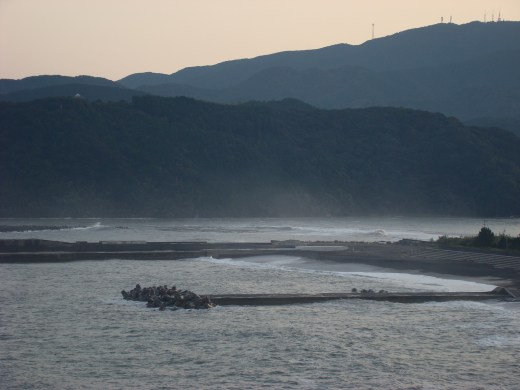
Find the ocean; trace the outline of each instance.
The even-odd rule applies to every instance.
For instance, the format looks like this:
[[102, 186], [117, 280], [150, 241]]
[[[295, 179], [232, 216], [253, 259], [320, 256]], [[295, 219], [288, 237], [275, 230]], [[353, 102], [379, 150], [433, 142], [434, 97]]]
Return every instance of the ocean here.
[[[247, 293], [298, 293], [349, 292], [352, 288], [397, 291], [486, 291], [495, 287], [485, 283], [395, 272], [361, 265], [327, 263], [293, 256], [260, 256], [249, 258], [227, 259], [200, 258], [175, 261], [125, 260], [86, 261], [42, 264], [0, 264], [0, 389], [412, 389], [520, 389], [520, 304], [495, 301], [483, 303], [459, 301], [443, 303], [406, 304], [366, 301], [336, 301], [303, 305], [246, 307], [225, 306], [207, 310], [160, 311], [146, 308], [144, 303], [125, 301], [119, 292], [136, 286], [172, 285], [202, 294]], [[2, 226], [39, 226], [29, 231], [0, 233], [0, 238], [37, 238], [68, 241], [142, 240], [151, 241], [263, 241], [293, 239], [316, 240], [396, 241], [402, 238], [430, 240], [442, 235], [475, 235], [484, 223], [497, 233], [519, 234], [520, 219], [489, 220], [437, 218], [338, 218], [334, 219], [201, 219], [179, 220], [131, 219], [0, 220]]]

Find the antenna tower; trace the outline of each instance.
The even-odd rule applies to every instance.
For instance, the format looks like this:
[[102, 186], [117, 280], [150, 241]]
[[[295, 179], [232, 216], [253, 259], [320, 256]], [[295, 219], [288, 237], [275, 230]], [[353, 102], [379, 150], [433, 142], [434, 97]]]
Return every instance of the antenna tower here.
[[373, 22], [372, 24], [372, 39], [374, 39], [374, 26], [375, 26]]

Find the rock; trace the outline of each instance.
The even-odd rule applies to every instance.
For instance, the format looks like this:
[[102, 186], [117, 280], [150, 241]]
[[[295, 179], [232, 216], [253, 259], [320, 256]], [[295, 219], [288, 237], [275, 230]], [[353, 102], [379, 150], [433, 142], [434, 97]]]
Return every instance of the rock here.
[[174, 310], [179, 308], [192, 309], [208, 309], [216, 306], [214, 305], [207, 296], [200, 296], [188, 290], [178, 290], [175, 285], [170, 288], [165, 285], [157, 287], [155, 286], [142, 288], [138, 283], [135, 288], [127, 292], [124, 289], [121, 293], [124, 299], [129, 300], [147, 302], [147, 307], [154, 308], [158, 308], [162, 311], [168, 307]]

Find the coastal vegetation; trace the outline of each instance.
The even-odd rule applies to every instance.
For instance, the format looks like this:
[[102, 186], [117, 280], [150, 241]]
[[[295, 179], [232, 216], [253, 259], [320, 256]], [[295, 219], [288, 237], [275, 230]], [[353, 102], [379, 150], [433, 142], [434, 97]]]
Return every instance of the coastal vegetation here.
[[142, 217], [204, 217], [388, 215], [425, 215], [505, 216], [520, 215], [520, 139], [508, 131], [465, 126], [456, 119], [434, 113], [400, 108], [381, 108], [321, 110], [292, 99], [272, 102], [224, 105], [183, 98], [148, 97], [134, 97], [132, 102], [93, 102], [76, 98], [51, 98], [22, 103], [0, 102], [0, 136], [4, 147], [0, 156], [0, 216], [5, 217]]
[[510, 250], [520, 251], [520, 233], [516, 237], [508, 235], [504, 232], [496, 235], [488, 226], [483, 226], [476, 236], [462, 237], [448, 237], [445, 235], [438, 238], [437, 243], [442, 246], [452, 246], [475, 247], [491, 249]]

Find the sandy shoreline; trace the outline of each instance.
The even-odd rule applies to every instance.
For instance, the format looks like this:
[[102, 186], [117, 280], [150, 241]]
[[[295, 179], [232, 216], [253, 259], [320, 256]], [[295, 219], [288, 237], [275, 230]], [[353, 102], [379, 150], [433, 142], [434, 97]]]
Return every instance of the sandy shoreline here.
[[297, 256], [321, 263], [321, 268], [332, 270], [336, 268], [346, 272], [393, 272], [432, 276], [447, 279], [457, 279], [504, 287], [520, 287], [520, 254], [508, 255], [478, 251], [474, 248], [468, 250], [440, 248], [434, 244], [423, 242], [391, 243], [330, 242], [277, 241], [262, 243], [219, 243], [197, 242], [107, 242], [89, 243], [85, 242], [69, 243], [41, 240], [0, 240], [0, 263], [36, 263], [93, 260], [121, 259], [126, 260], [176, 260], [201, 257], [234, 258], [277, 255]]
[[[419, 267], [411, 268], [407, 266], [390, 268], [386, 267], [382, 264], [381, 266], [371, 264], [353, 263], [332, 262], [325, 265], [319, 269], [325, 271], [334, 270], [342, 272], [361, 273], [392, 273], [427, 276], [443, 279], [459, 280], [493, 286], [508, 287], [519, 287], [520, 281], [495, 275], [486, 275], [482, 274], [481, 276], [465, 274], [459, 272], [449, 273], [429, 269], [429, 270]], [[340, 265], [335, 267], [329, 264]]]
[[[475, 262], [470, 260], [462, 262], [453, 260], [449, 257], [438, 259], [432, 257], [398, 244], [390, 244], [352, 243], [356, 249], [349, 252], [321, 252], [315, 257], [322, 261], [324, 270], [334, 270], [348, 272], [370, 272], [393, 273], [403, 273], [415, 275], [424, 275], [446, 279], [461, 280], [504, 287], [520, 287], [520, 272], [510, 268], [498, 268], [492, 262], [497, 255], [490, 259], [489, 263]], [[453, 251], [454, 256], [464, 253], [469, 257], [483, 255], [479, 253], [459, 251]], [[505, 258], [516, 260], [520, 269], [520, 257], [509, 256]], [[306, 253], [307, 258], [313, 258], [312, 253]]]

